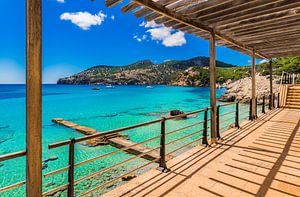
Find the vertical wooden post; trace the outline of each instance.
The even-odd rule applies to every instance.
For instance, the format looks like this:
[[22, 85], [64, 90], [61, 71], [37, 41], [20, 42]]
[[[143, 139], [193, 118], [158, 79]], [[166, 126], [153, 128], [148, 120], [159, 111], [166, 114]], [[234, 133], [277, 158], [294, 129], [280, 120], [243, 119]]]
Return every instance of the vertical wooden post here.
[[253, 120], [252, 109], [252, 102], [253, 104], [252, 100], [254, 99], [250, 99], [249, 112], [249, 120], [253, 121], [251, 120]]
[[203, 129], [202, 144], [206, 146], [207, 148], [208, 144], [209, 146], [207, 138], [208, 122], [208, 110], [207, 108], [204, 112], [204, 120]]
[[255, 51], [253, 48], [252, 53], [252, 65], [251, 69], [252, 81], [252, 109], [251, 107], [252, 114], [251, 112], [252, 116], [252, 120], [256, 118], [257, 117], [256, 110], [256, 73], [255, 56]]
[[217, 139], [221, 139], [220, 132], [220, 105], [217, 106], [216, 119], [216, 127]]
[[170, 170], [167, 167], [165, 157], [166, 153], [166, 149], [165, 140], [166, 136], [165, 131], [166, 131], [165, 126], [166, 119], [164, 116], [161, 121], [161, 132], [160, 149], [160, 161], [158, 169], [159, 170], [162, 172], [167, 172]]
[[236, 103], [236, 107], [235, 122], [235, 127], [239, 129], [240, 128], [239, 121], [239, 102]]
[[68, 189], [68, 197], [74, 197], [74, 166], [75, 162], [74, 158], [75, 154], [75, 139], [73, 139], [75, 138], [71, 139], [71, 142], [69, 146], [69, 162], [68, 179], [68, 184], [69, 182]]
[[26, 197], [36, 197], [42, 195], [42, 85], [41, 87], [42, 81], [41, 73], [42, 55], [42, 5], [41, 0], [26, 0], [26, 149], [27, 153], [26, 162]]
[[211, 142], [214, 143], [217, 141], [217, 125], [216, 120], [217, 122], [216, 101], [216, 56], [215, 43], [216, 41], [215, 34], [216, 33], [212, 32], [210, 34], [210, 68], [209, 66], [210, 72], [210, 96], [211, 116]]
[[277, 98], [277, 108], [280, 108], [280, 93], [278, 93]]
[[269, 62], [269, 67], [270, 71], [269, 69], [270, 75], [270, 93], [272, 96], [273, 92], [273, 70], [272, 63], [272, 59], [270, 59]]
[[262, 113], [266, 114], [264, 113], [266, 113], [265, 108], [265, 96], [263, 96], [263, 100], [262, 109]]

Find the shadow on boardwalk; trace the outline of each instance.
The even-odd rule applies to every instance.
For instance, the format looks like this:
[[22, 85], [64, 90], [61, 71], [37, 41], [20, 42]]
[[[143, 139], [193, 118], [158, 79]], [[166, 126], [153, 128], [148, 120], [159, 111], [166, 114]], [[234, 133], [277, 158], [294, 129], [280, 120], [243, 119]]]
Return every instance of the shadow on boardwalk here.
[[300, 110], [286, 109], [279, 109], [267, 114], [261, 116], [258, 120], [244, 124], [240, 130], [232, 129], [222, 134], [223, 139], [220, 143], [209, 148], [204, 148], [200, 146], [196, 147], [173, 159], [168, 162], [168, 166], [172, 171], [168, 173], [161, 173], [154, 169], [146, 173], [106, 194], [105, 196], [240, 196], [300, 196], [300, 122]]

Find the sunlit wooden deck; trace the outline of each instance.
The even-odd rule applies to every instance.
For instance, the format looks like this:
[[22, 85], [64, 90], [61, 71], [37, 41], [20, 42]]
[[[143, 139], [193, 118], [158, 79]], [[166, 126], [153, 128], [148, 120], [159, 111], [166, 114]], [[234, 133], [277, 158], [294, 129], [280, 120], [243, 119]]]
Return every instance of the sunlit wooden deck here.
[[255, 121], [245, 123], [240, 130], [232, 129], [222, 134], [223, 138], [222, 142], [209, 148], [205, 148], [199, 146], [171, 160], [167, 164], [171, 171], [168, 173], [162, 173], [158, 170], [154, 169], [138, 177], [106, 194], [105, 196], [178, 196], [182, 197], [187, 196], [236, 196], [240, 197], [251, 196], [300, 196], [300, 110], [290, 109], [277, 109], [266, 115], [261, 116]]

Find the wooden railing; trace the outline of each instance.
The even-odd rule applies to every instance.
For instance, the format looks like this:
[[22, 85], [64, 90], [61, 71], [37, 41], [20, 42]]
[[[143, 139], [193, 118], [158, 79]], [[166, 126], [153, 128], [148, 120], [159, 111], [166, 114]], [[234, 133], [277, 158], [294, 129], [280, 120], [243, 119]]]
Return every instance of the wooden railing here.
[[[67, 190], [67, 194], [71, 197], [75, 196], [75, 192], [74, 188], [77, 184], [107, 172], [112, 169], [116, 168], [143, 157], [155, 151], [159, 153], [157, 158], [152, 158], [142, 165], [136, 167], [129, 172], [118, 176], [106, 182], [80, 194], [77, 196], [85, 196], [114, 183], [124, 177], [134, 173], [151, 165], [157, 163], [158, 169], [164, 172], [168, 172], [167, 161], [167, 157], [172, 155], [177, 152], [195, 144], [201, 144], [205, 146], [209, 146], [209, 138], [210, 120], [208, 116], [211, 108], [206, 108], [200, 110], [175, 116], [165, 117], [159, 119], [109, 131], [67, 140], [51, 144], [47, 147], [50, 149], [66, 146], [68, 146], [69, 152], [68, 165], [59, 169], [47, 173], [43, 175], [46, 178], [66, 171], [68, 175], [68, 182], [56, 188], [47, 191], [43, 193], [43, 196], [52, 195], [59, 191]], [[123, 148], [82, 161], [78, 162], [75, 161], [75, 155], [76, 153], [75, 144], [89, 140], [104, 137], [110, 134], [114, 134], [139, 128], [148, 126], [155, 124], [160, 124], [160, 134], [145, 140]], [[117, 163], [111, 166], [92, 173], [79, 178], [75, 180], [74, 173], [76, 168], [78, 167], [107, 157], [133, 148], [155, 140], [159, 141], [159, 145], [149, 149], [145, 152], [137, 154], [133, 157]], [[242, 105], [238, 102], [233, 102], [229, 103], [223, 104], [217, 106], [217, 137], [221, 139], [221, 133], [229, 128], [240, 128], [240, 122], [246, 119], [251, 119], [251, 104], [249, 108], [245, 105]], [[168, 121], [180, 118], [185, 118], [192, 115], [197, 115], [199, 118], [199, 114], [203, 114], [203, 118], [201, 120], [189, 125], [167, 132], [166, 125]], [[269, 110], [275, 108], [275, 95], [269, 97], [269, 103], [266, 102], [267, 97], [263, 97], [262, 112], [266, 114], [266, 106], [269, 106]], [[166, 137], [176, 133], [179, 133], [185, 130], [194, 128], [201, 126], [201, 129], [197, 129], [184, 135], [170, 141], [166, 141]], [[0, 156], [0, 161], [12, 159], [26, 155], [25, 151]], [[27, 184], [23, 181], [0, 189], [0, 193], [10, 190], [25, 184]], [[166, 149], [177, 142], [184, 142], [184, 143], [169, 151]], [[234, 104], [234, 110], [229, 111], [226, 107], [231, 106], [231, 108]], [[184, 141], [185, 139], [191, 139], [185, 143]], [[278, 104], [279, 93], [276, 100]], [[199, 137], [196, 136], [198, 133]]]
[[[26, 151], [21, 151], [17, 152], [11, 153], [5, 155], [1, 155], [0, 158], [0, 162], [10, 160], [17, 158], [19, 158], [25, 156], [26, 156]], [[21, 181], [19, 182], [18, 182], [14, 184], [9, 185], [2, 188], [0, 188], [0, 194], [7, 191], [11, 190], [26, 184], [26, 181]]]

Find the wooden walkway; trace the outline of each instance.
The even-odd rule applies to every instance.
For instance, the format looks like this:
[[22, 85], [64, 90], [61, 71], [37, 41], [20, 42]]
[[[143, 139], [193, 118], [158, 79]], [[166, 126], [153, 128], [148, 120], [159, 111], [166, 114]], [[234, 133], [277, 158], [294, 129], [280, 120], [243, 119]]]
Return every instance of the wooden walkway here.
[[243, 124], [240, 130], [232, 129], [222, 134], [224, 140], [218, 144], [208, 148], [204, 148], [199, 146], [169, 161], [167, 165], [172, 170], [168, 173], [162, 173], [153, 169], [106, 194], [105, 197], [118, 196], [145, 196], [154, 197], [158, 196], [191, 197], [227, 196], [232, 197], [263, 196], [279, 197], [290, 196], [300, 196], [300, 110], [290, 109], [277, 109], [266, 115], [261, 116], [258, 120]]
[[[127, 152], [131, 154], [138, 155], [143, 154], [141, 157], [148, 160], [155, 160], [159, 158], [160, 158], [160, 153], [158, 149], [157, 150], [153, 150], [150, 148], [142, 144], [138, 144], [134, 142], [124, 138], [124, 136], [120, 134], [111, 134], [109, 135], [105, 135], [104, 137], [92, 139], [85, 142], [86, 145], [92, 146], [105, 145], [109, 145], [122, 149], [122, 148]], [[85, 135], [90, 135], [95, 134], [100, 132], [95, 129], [77, 124], [63, 119], [61, 118], [56, 118], [51, 121], [53, 122], [60, 125], [73, 129]], [[165, 157], [167, 160], [171, 160], [175, 156], [169, 155]]]

